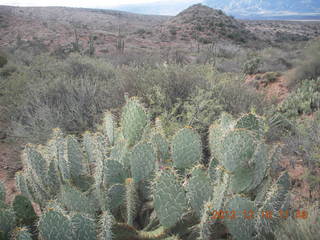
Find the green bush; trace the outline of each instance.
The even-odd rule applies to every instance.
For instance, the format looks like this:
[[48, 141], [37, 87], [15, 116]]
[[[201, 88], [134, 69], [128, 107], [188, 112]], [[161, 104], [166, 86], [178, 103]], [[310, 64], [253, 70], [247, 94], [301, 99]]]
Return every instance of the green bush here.
[[320, 75], [320, 40], [316, 40], [309, 45], [307, 47], [304, 51], [304, 55], [296, 69], [292, 75], [290, 81], [289, 85], [292, 89], [293, 88], [298, 85], [303, 81], [306, 79], [317, 79]]
[[176, 27], [172, 27], [172, 29], [171, 27], [169, 31], [171, 35], [176, 35], [177, 33], [177, 28]]
[[204, 87], [208, 85], [208, 76], [211, 70], [210, 66], [193, 65], [183, 66], [175, 64], [163, 65], [163, 64], [155, 66], [151, 64], [142, 66], [137, 65], [123, 66], [116, 67], [102, 59], [97, 59], [76, 55], [72, 55], [64, 60], [60, 60], [44, 55], [33, 59], [30, 66], [19, 66], [19, 71], [10, 75], [4, 89], [0, 89], [0, 99], [6, 106], [12, 122], [13, 136], [28, 137], [30, 141], [43, 140], [47, 135], [50, 128], [59, 127], [68, 132], [79, 132], [85, 129], [92, 129], [97, 122], [98, 116], [106, 108], [116, 108], [124, 102], [124, 94], [136, 95], [144, 98], [148, 95], [152, 95], [155, 87], [159, 88], [164, 97], [161, 111], [172, 108], [179, 98], [183, 100], [189, 97], [196, 87]]
[[262, 79], [258, 79], [261, 77], [259, 76], [257, 80], [261, 80], [262, 84], [263, 82], [265, 86], [269, 84], [270, 83], [271, 83], [275, 82], [278, 78], [279, 76], [280, 78], [281, 74], [277, 72], [268, 72], [264, 74]]
[[6, 65], [8, 61], [6, 56], [2, 53], [0, 53], [0, 68], [1, 68], [5, 65]]
[[287, 240], [293, 240], [297, 239], [302, 240], [318, 240], [320, 236], [319, 230], [320, 226], [319, 208], [318, 204], [311, 207], [305, 208], [303, 209], [307, 211], [308, 215], [307, 219], [297, 219], [293, 216], [291, 216], [279, 226], [276, 232], [276, 239]]
[[320, 113], [319, 111], [314, 114], [314, 119], [306, 119], [299, 121], [296, 125], [296, 129], [294, 133], [290, 134], [284, 138], [284, 144], [283, 152], [286, 156], [290, 156], [292, 160], [292, 165], [295, 166], [295, 161], [298, 159], [302, 159], [302, 162], [305, 168], [305, 171], [302, 179], [306, 181], [310, 188], [310, 198], [306, 199], [307, 202], [312, 203], [320, 200], [319, 195], [313, 193], [318, 193], [320, 190], [320, 179], [319, 175], [320, 163]]
[[305, 120], [296, 125], [297, 128], [294, 134], [292, 134], [285, 139], [286, 144], [284, 150], [287, 154], [295, 156], [297, 155], [303, 159], [305, 164], [313, 167], [320, 167], [320, 138], [319, 140], [320, 132], [320, 112], [316, 112], [314, 119]]
[[[199, 131], [203, 137], [206, 135], [206, 130], [209, 126], [210, 123], [218, 118], [222, 112], [228, 112], [235, 116], [242, 114], [254, 109], [259, 113], [262, 114], [269, 105], [264, 99], [262, 95], [258, 93], [253, 89], [244, 84], [240, 78], [227, 74], [220, 74], [217, 72], [212, 72], [213, 75], [209, 77], [211, 83], [210, 86], [205, 87], [198, 87], [192, 92], [188, 98], [184, 99], [180, 99], [170, 108], [158, 112], [165, 124], [164, 124], [168, 134], [172, 132], [177, 126], [190, 125]], [[159, 93], [152, 94], [154, 104], [151, 106], [156, 109], [164, 109], [156, 106], [161, 102], [164, 104], [166, 98], [158, 92]]]
[[253, 74], [258, 73], [258, 70], [261, 63], [261, 59], [258, 57], [254, 57], [250, 59], [246, 62], [245, 63], [243, 68], [243, 72], [247, 74]]
[[13, 73], [17, 71], [17, 67], [14, 65], [9, 64], [5, 66], [0, 70], [0, 76], [6, 78], [13, 74]]
[[298, 88], [294, 91], [283, 101], [279, 107], [279, 111], [283, 113], [288, 117], [294, 117], [303, 114], [309, 114], [315, 111], [320, 108], [320, 78], [314, 80], [306, 80], [300, 83]]

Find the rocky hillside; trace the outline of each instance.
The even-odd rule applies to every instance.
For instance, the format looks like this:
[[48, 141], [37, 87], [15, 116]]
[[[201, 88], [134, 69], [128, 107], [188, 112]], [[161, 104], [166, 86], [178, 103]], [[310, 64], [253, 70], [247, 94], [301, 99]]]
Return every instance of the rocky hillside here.
[[205, 44], [210, 43], [218, 39], [221, 40], [229, 40], [233, 42], [240, 43], [244, 43], [248, 41], [256, 39], [253, 33], [249, 32], [246, 28], [245, 25], [233, 18], [228, 16], [223, 12], [219, 10], [214, 9], [201, 4], [197, 4], [188, 8], [180, 13], [176, 16], [172, 18], [167, 21], [166, 26], [169, 30], [172, 35], [180, 35], [179, 38], [191, 38]]
[[122, 36], [127, 36], [135, 32], [140, 29], [145, 29], [145, 31], [151, 31], [153, 27], [168, 19], [168, 17], [162, 16], [144, 15], [118, 11], [93, 9], [70, 8], [60, 7], [18, 7], [0, 6], [0, 47], [4, 47], [18, 45], [25, 47], [30, 47], [31, 45], [39, 51], [54, 51], [59, 49], [64, 51], [72, 47], [72, 43], [76, 40], [75, 32], [76, 32], [79, 43], [83, 48], [87, 48], [90, 37], [93, 37], [95, 47], [97, 52], [106, 52], [114, 50], [120, 30]]
[[44, 52], [69, 53], [75, 49], [75, 43], [84, 53], [88, 53], [90, 44], [94, 46], [95, 56], [117, 53], [119, 40], [124, 41], [125, 52], [134, 52], [138, 55], [142, 52], [165, 54], [167, 50], [182, 50], [187, 55], [191, 55], [199, 50], [199, 46], [204, 46], [213, 42], [228, 42], [232, 44], [239, 44], [251, 47], [269, 44], [275, 42], [306, 40], [319, 36], [320, 30], [320, 23], [305, 23], [293, 24], [287, 22], [249, 21], [240, 21], [226, 15], [223, 11], [214, 9], [197, 3], [183, 11], [174, 17], [143, 15], [111, 10], [88, 9], [56, 7], [16, 7], [0, 6], [0, 48], [9, 48], [13, 51], [19, 49], [29, 49], [36, 54]]

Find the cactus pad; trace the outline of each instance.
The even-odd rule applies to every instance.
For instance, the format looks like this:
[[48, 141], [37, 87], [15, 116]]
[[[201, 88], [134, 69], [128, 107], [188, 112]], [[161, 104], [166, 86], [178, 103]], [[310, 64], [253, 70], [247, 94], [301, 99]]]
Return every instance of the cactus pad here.
[[96, 228], [94, 219], [92, 219], [84, 215], [78, 214], [76, 214], [72, 216], [71, 221], [72, 227], [74, 234], [75, 238], [73, 239], [82, 240], [95, 240], [96, 238]]
[[[248, 240], [253, 239], [255, 232], [254, 218], [256, 213], [255, 208], [253, 202], [247, 199], [236, 196], [230, 200], [227, 204], [226, 209], [229, 213], [229, 216], [225, 216], [224, 221], [228, 229], [228, 230], [235, 239], [244, 240]], [[234, 211], [235, 218], [231, 218], [233, 214], [229, 211]]]
[[47, 212], [46, 212], [41, 216], [38, 224], [38, 228], [41, 239], [46, 240], [62, 240], [60, 239], [70, 240], [74, 239], [74, 234], [72, 230], [72, 225], [70, 220], [68, 216], [66, 216], [62, 213], [60, 211], [49, 208]]
[[140, 140], [144, 131], [145, 126], [148, 124], [148, 116], [144, 109], [141, 105], [138, 100], [132, 98], [130, 99], [129, 99], [125, 106], [124, 106], [121, 118], [121, 126], [123, 131], [123, 135], [127, 140], [129, 145], [132, 146]]
[[16, 220], [14, 211], [12, 209], [8, 208], [3, 208], [1, 209], [0, 210], [0, 231], [2, 231], [4, 238], [5, 239], [9, 239], [10, 231], [12, 231], [14, 228], [16, 224]]
[[13, 231], [12, 238], [14, 240], [32, 240], [31, 234], [29, 232], [27, 228], [17, 228]]
[[103, 123], [102, 125], [104, 134], [108, 137], [108, 140], [111, 145], [113, 145], [115, 141], [115, 129], [116, 125], [114, 119], [114, 117], [111, 112], [107, 111], [109, 112], [104, 113], [103, 118]]
[[18, 195], [16, 196], [15, 197], [12, 206], [14, 211], [16, 215], [16, 222], [21, 225], [32, 226], [36, 220], [37, 218], [36, 214], [33, 208], [32, 204], [28, 198], [22, 195]]
[[177, 132], [177, 133], [174, 137], [171, 144], [172, 158], [173, 158], [174, 166], [179, 169], [190, 168], [195, 164], [200, 162], [202, 155], [202, 146], [200, 136], [193, 129], [189, 128], [184, 128]]
[[104, 185], [106, 186], [110, 186], [117, 183], [124, 183], [126, 176], [124, 168], [120, 162], [112, 160], [108, 160], [104, 162]]
[[162, 226], [169, 228], [174, 226], [181, 218], [185, 211], [187, 207], [186, 195], [181, 185], [177, 174], [173, 170], [169, 169], [164, 169], [157, 175], [155, 179], [153, 188], [154, 204], [154, 208]]
[[212, 188], [209, 176], [208, 176], [206, 171], [204, 167], [200, 165], [192, 169], [192, 170], [190, 174], [191, 176], [186, 186], [187, 194], [187, 198], [189, 201], [191, 206], [196, 213], [197, 216], [200, 217], [203, 210], [203, 207], [204, 203], [208, 201], [212, 193], [213, 188]]
[[108, 203], [107, 204], [110, 209], [113, 210], [121, 206], [125, 202], [126, 190], [125, 186], [122, 184], [114, 184], [108, 189], [107, 194]]
[[241, 167], [245, 167], [249, 165], [249, 161], [254, 153], [257, 144], [254, 137], [248, 130], [236, 129], [238, 130], [233, 130], [227, 133], [223, 141], [222, 152], [223, 157], [222, 162], [223, 166], [230, 172], [234, 172], [237, 168]]
[[130, 154], [130, 163], [132, 176], [135, 182], [138, 182], [149, 177], [155, 169], [156, 155], [151, 144], [149, 143], [138, 143], [132, 150]]
[[4, 183], [0, 181], [0, 201], [3, 201], [4, 202], [6, 198], [6, 192], [5, 188]]

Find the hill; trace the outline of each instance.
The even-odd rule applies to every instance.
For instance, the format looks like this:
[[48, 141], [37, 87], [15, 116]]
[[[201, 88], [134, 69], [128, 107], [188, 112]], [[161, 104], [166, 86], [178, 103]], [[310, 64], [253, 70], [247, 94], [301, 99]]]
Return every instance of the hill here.
[[233, 42], [240, 43], [244, 43], [248, 41], [256, 39], [253, 33], [249, 32], [243, 24], [233, 18], [228, 16], [220, 10], [214, 9], [201, 4], [197, 4], [188, 8], [166, 22], [166, 26], [170, 29], [170, 32], [174, 35], [180, 36], [180, 38], [187, 38], [189, 37], [198, 41], [205, 44], [210, 43], [217, 40], [229, 40]]
[[144, 29], [149, 32], [155, 26], [168, 19], [166, 16], [159, 16], [136, 14], [126, 12], [110, 10], [57, 7], [22, 7], [0, 6], [0, 47], [13, 46], [18, 42], [23, 43], [25, 48], [31, 45], [36, 45], [39, 51], [54, 51], [58, 49], [66, 51], [72, 47], [71, 45], [75, 40], [75, 31], [81, 45], [86, 49], [90, 37], [94, 37], [96, 52], [105, 52], [112, 51], [115, 47], [119, 33], [123, 36], [127, 36], [135, 32], [140, 29]]
[[116, 53], [118, 50], [117, 46], [119, 39], [125, 41], [125, 51], [140, 54], [141, 52], [167, 54], [163, 52], [180, 49], [190, 56], [199, 51], [199, 46], [210, 44], [214, 42], [228, 42], [234, 44], [240, 44], [252, 47], [263, 44], [264, 45], [280, 41], [286, 41], [307, 40], [319, 36], [320, 25], [315, 23], [306, 23], [254, 21], [240, 21], [226, 15], [223, 11], [214, 9], [197, 3], [183, 11], [174, 17], [154, 15], [144, 15], [112, 10], [54, 7], [18, 7], [0, 6], [0, 48], [8, 47], [12, 49], [29, 49], [36, 54], [43, 52], [70, 53], [75, 49], [75, 43], [84, 51], [88, 51], [91, 42], [94, 46], [95, 54], [99, 56]]
[[239, 18], [254, 19], [308, 19], [320, 19], [320, 2], [317, 0], [307, 0], [309, 1], [301, 0], [270, 0], [266, 1], [258, 0], [205, 0], [203, 3], [211, 7], [220, 9]]

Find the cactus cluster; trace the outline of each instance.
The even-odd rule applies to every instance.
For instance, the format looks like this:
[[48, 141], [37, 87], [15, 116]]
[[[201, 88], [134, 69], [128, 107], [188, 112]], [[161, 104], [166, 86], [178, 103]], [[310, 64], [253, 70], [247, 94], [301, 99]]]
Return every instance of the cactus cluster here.
[[[31, 240], [31, 232], [33, 231], [32, 226], [37, 222], [37, 217], [32, 205], [31, 201], [26, 197], [22, 195], [17, 195], [14, 200], [11, 206], [5, 203], [6, 198], [6, 194], [4, 184], [0, 181], [0, 240], [12, 239], [15, 240]], [[24, 225], [26, 225], [30, 228], [23, 228]]]
[[[114, 116], [109, 112], [104, 114], [102, 123], [97, 133], [86, 132], [80, 136], [66, 136], [58, 129], [53, 130], [52, 138], [44, 145], [27, 145], [22, 156], [24, 170], [16, 174], [17, 187], [21, 194], [21, 199], [17, 199], [12, 207], [0, 207], [0, 225], [4, 239], [27, 239], [31, 237], [45, 240], [62, 239], [132, 240], [147, 239], [207, 239], [222, 238], [226, 231], [236, 239], [258, 239], [272, 233], [275, 219], [270, 222], [258, 217], [250, 222], [244, 219], [212, 219], [212, 210], [235, 209], [242, 210], [251, 208], [257, 213], [266, 210], [280, 209], [286, 202], [286, 195], [288, 187], [288, 177], [285, 173], [276, 181], [271, 181], [269, 172], [272, 164], [274, 147], [265, 144], [263, 135], [265, 127], [263, 119], [252, 113], [243, 116], [236, 120], [225, 114], [209, 128], [209, 138], [211, 157], [209, 163], [204, 159], [201, 138], [195, 130], [188, 126], [178, 131], [174, 136], [168, 138], [164, 135], [158, 118], [155, 124], [150, 120], [149, 115], [137, 98], [129, 98], [123, 109], [120, 123], [116, 123]], [[41, 213], [39, 217], [20, 212], [15, 214], [20, 208], [17, 204], [29, 205], [27, 198], [41, 206]], [[32, 232], [28, 226], [36, 225], [37, 231]], [[20, 228], [13, 230], [17, 223]], [[4, 217], [13, 221], [3, 221]], [[0, 191], [1, 200], [4, 191]], [[24, 211], [31, 211], [28, 206]]]

